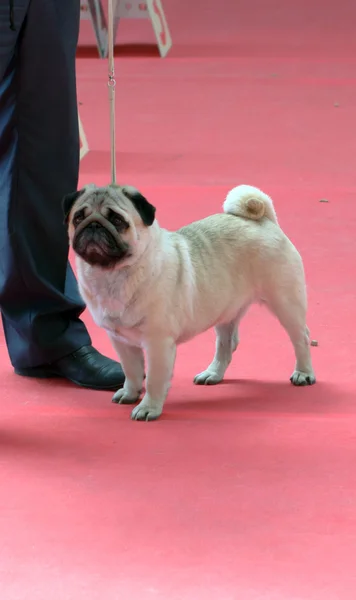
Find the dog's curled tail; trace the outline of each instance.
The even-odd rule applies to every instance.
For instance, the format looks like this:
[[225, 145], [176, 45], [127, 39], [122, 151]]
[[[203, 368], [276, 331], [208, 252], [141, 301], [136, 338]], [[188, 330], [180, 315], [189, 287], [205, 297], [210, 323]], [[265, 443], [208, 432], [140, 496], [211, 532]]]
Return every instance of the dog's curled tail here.
[[278, 221], [271, 198], [259, 189], [248, 185], [241, 185], [232, 189], [228, 194], [223, 205], [223, 209], [225, 213], [254, 220], [259, 220], [265, 217], [278, 225]]

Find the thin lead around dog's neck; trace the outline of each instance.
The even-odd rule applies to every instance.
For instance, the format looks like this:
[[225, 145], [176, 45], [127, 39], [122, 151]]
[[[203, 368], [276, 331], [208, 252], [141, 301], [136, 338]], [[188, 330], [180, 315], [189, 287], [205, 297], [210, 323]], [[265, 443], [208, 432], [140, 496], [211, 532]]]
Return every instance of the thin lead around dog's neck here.
[[111, 178], [112, 184], [116, 185], [116, 148], [115, 113], [115, 89], [116, 83], [115, 78], [114, 55], [114, 25], [113, 4], [113, 0], [108, 0], [108, 63], [109, 70], [108, 77], [110, 116], [110, 128], [111, 150]]

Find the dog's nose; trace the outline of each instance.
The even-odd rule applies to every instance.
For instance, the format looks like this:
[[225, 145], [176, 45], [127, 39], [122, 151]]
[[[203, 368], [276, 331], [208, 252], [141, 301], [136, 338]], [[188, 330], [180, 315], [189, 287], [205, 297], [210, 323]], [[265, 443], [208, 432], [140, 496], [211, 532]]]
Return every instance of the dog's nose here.
[[90, 223], [89, 227], [95, 229], [99, 228], [100, 226], [101, 225], [97, 222], [94, 222]]

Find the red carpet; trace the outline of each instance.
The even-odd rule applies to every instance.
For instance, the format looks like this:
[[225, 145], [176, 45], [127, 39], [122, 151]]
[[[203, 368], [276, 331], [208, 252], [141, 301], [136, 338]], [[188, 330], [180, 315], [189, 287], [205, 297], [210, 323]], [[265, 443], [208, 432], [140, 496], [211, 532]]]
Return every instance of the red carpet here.
[[[27, 381], [12, 375], [3, 339], [1, 344], [2, 414], [0, 429], [0, 598], [8, 600], [354, 600], [356, 593], [356, 431], [355, 324], [356, 320], [355, 177], [356, 9], [353, 2], [269, 0], [205, 2], [200, 19], [189, 1], [164, 0], [175, 46], [167, 59], [161, 61], [149, 47], [145, 55], [130, 57], [130, 47], [118, 47], [118, 168], [120, 180], [138, 185], [157, 206], [160, 224], [172, 228], [219, 210], [227, 190], [240, 182], [260, 186], [273, 196], [281, 225], [303, 253], [309, 289], [309, 327], [319, 346], [312, 349], [318, 384], [311, 389], [295, 389], [287, 381], [293, 367], [293, 353], [286, 335], [270, 315], [256, 308], [243, 321], [240, 347], [223, 385], [205, 389], [192, 386], [193, 375], [206, 366], [214, 350], [211, 332], [180, 348], [173, 385], [162, 419], [156, 423], [134, 423], [129, 420], [130, 408], [110, 404], [110, 394], [82, 391], [63, 383]], [[110, 169], [106, 74], [108, 65], [86, 49], [78, 54], [78, 85], [82, 119], [92, 151], [82, 163], [81, 182], [107, 183]], [[154, 41], [149, 23], [123, 23], [121, 32], [123, 44]], [[86, 316], [97, 347], [114, 356], [104, 333], [94, 328]], [[92, 43], [91, 32], [84, 26], [80, 42]]]

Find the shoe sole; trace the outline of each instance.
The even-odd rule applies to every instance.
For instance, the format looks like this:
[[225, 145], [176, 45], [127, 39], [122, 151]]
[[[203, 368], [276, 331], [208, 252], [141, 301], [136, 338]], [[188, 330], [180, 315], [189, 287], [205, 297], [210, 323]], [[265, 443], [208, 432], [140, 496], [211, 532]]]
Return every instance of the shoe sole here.
[[115, 386], [111, 386], [107, 387], [90, 385], [71, 379], [65, 377], [59, 373], [54, 370], [45, 369], [39, 368], [32, 368], [30, 369], [15, 369], [15, 374], [19, 376], [35, 379], [65, 379], [69, 381], [79, 387], [86, 389], [91, 389], [95, 391], [116, 391], [122, 388], [125, 382], [123, 382]]

